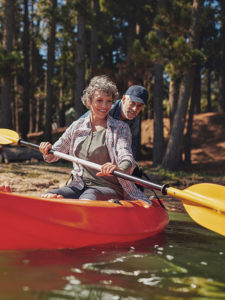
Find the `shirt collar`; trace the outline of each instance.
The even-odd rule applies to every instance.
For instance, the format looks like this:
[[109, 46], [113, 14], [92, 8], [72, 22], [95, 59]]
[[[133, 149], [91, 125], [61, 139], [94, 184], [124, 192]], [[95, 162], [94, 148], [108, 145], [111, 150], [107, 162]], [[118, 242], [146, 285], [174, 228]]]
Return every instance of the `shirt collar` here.
[[121, 118], [121, 106], [122, 100], [117, 100], [113, 105], [111, 109], [110, 115], [111, 115], [116, 119], [120, 120]]
[[[92, 125], [91, 127], [90, 115], [90, 114], [84, 118], [79, 119], [83, 121], [80, 127], [81, 130], [85, 130], [90, 129], [91, 131]], [[107, 121], [107, 127], [117, 127], [118, 125], [118, 120], [115, 119], [109, 115], [108, 114]]]

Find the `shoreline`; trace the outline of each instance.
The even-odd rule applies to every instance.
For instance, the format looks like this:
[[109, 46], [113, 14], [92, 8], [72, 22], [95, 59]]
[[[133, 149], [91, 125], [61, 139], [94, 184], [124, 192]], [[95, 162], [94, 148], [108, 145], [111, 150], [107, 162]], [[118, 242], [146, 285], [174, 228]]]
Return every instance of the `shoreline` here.
[[[28, 162], [12, 163], [14, 162], [6, 164], [0, 164], [0, 184], [9, 185], [14, 193], [30, 196], [38, 196], [50, 189], [65, 185], [70, 175], [72, 167], [67, 163], [61, 163], [49, 164], [42, 162]], [[184, 189], [191, 185], [203, 182], [209, 182], [202, 176], [196, 176], [193, 179], [189, 173], [186, 177], [177, 177], [173, 179], [167, 179], [154, 168], [150, 167], [148, 163], [140, 162], [140, 166], [144, 167], [145, 172], [151, 176], [151, 182], [163, 184], [167, 183], [172, 187], [183, 190]], [[156, 194], [160, 199], [162, 199], [165, 206], [168, 211], [184, 213], [185, 210], [181, 200], [175, 199], [169, 196], [165, 196], [157, 191]], [[214, 177], [208, 178], [210, 183], [215, 183], [225, 185], [225, 176]], [[145, 193], [149, 198], [155, 194], [151, 190], [146, 188]]]

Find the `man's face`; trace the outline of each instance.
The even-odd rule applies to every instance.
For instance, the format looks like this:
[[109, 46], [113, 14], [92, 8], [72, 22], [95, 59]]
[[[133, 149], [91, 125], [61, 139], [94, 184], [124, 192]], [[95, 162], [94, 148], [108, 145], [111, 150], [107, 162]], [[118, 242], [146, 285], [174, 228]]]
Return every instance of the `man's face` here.
[[128, 119], [131, 120], [135, 118], [140, 112], [144, 106], [144, 104], [137, 102], [132, 101], [128, 95], [124, 95], [122, 99], [122, 120]]

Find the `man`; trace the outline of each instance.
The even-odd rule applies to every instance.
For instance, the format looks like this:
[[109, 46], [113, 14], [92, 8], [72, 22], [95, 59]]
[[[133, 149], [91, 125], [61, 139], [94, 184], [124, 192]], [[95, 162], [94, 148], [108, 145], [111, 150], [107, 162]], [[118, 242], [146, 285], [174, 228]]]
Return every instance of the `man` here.
[[[138, 141], [140, 133], [140, 119], [139, 114], [145, 105], [147, 105], [148, 97], [148, 91], [144, 87], [137, 85], [131, 85], [126, 91], [122, 98], [118, 100], [113, 104], [109, 114], [114, 118], [123, 121], [129, 125], [131, 131], [132, 137], [132, 149], [134, 157], [136, 158], [136, 154]], [[89, 111], [81, 117], [82, 118], [88, 115]]]
[[147, 105], [148, 97], [148, 91], [144, 87], [137, 85], [131, 85], [127, 90], [120, 100], [117, 100], [113, 105], [109, 114], [116, 119], [122, 120], [129, 125], [131, 131], [132, 137], [132, 147], [133, 155], [136, 157], [137, 146], [140, 133], [140, 119], [139, 114], [145, 105]]

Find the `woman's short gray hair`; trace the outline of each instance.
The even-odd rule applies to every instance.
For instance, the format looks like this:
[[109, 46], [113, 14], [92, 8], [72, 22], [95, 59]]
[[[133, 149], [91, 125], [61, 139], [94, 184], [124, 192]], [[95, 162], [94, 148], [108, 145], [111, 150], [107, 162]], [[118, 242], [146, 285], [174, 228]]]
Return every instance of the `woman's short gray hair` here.
[[87, 88], [83, 91], [83, 95], [81, 99], [84, 105], [85, 105], [88, 109], [91, 102], [92, 102], [92, 98], [95, 91], [97, 91], [105, 93], [109, 96], [112, 96], [113, 103], [115, 100], [119, 98], [119, 94], [115, 83], [109, 79], [106, 75], [102, 75], [100, 76], [96, 76], [92, 78]]

